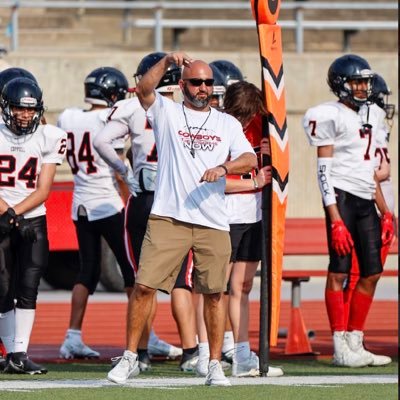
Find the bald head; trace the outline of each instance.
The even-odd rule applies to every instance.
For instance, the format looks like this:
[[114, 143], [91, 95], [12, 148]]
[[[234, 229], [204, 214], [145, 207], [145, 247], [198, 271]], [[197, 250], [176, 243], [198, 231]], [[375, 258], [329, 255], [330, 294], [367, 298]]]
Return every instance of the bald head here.
[[182, 77], [183, 80], [188, 79], [195, 78], [199, 78], [204, 79], [213, 78], [213, 74], [212, 70], [206, 62], [199, 60], [195, 60], [188, 65], [183, 68]]

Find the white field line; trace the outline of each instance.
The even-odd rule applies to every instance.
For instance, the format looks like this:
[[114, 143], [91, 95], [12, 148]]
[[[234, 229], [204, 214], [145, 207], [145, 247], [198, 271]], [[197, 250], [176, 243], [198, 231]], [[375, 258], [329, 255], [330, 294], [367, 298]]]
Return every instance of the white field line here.
[[[391, 384], [398, 383], [398, 375], [351, 375], [349, 376], [291, 376], [275, 378], [229, 378], [233, 386], [246, 385], [269, 385], [292, 386], [326, 386], [352, 384]], [[80, 388], [91, 388], [116, 387], [117, 385], [105, 379], [89, 380], [16, 380], [8, 381], [0, 379], [0, 391], [27, 391], [39, 389]], [[130, 380], [122, 386], [135, 388], [181, 388], [189, 386], [195, 386], [204, 385], [204, 378], [194, 378], [136, 378]]]

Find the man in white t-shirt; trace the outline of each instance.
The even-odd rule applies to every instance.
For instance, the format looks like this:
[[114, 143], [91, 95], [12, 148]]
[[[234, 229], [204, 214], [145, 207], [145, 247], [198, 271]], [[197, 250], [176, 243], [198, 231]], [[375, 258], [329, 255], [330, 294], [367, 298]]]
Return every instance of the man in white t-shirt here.
[[[340, 57], [333, 62], [328, 71], [328, 84], [339, 100], [325, 103], [308, 109], [302, 122], [310, 144], [317, 147], [318, 163], [318, 181], [325, 209], [330, 261], [328, 271], [325, 294], [326, 306], [333, 338], [334, 351], [333, 362], [336, 366], [361, 367], [369, 365], [384, 365], [391, 362], [390, 357], [377, 355], [365, 350], [363, 346], [363, 334], [364, 326], [373, 298], [377, 283], [382, 272], [381, 247], [391, 242], [393, 235], [393, 217], [384, 200], [375, 172], [374, 156], [377, 145], [377, 133], [381, 129], [384, 118], [380, 110], [368, 106], [371, 82], [374, 75], [367, 61], [358, 56], [350, 54]], [[344, 289], [352, 264], [353, 247], [357, 256], [360, 269], [360, 276], [350, 302], [348, 320], [346, 321], [344, 302]], [[380, 221], [375, 208], [375, 202], [382, 216]]]
[[[158, 154], [158, 165], [154, 201], [143, 244], [139, 270], [133, 293], [130, 299], [128, 315], [128, 344], [121, 360], [108, 374], [108, 379], [117, 383], [122, 383], [139, 373], [137, 351], [137, 346], [157, 289], [171, 292], [182, 262], [189, 250], [193, 249], [195, 270], [193, 281], [195, 290], [204, 294], [205, 321], [210, 344], [210, 362], [206, 385], [230, 386], [230, 382], [224, 375], [220, 362], [224, 328], [226, 315], [223, 300], [223, 292], [226, 287], [226, 269], [230, 255], [229, 222], [224, 200], [225, 174], [244, 174], [257, 166], [257, 158], [250, 144], [245, 137], [240, 123], [235, 118], [211, 108], [209, 104], [213, 90], [213, 76], [211, 68], [203, 61], [193, 60], [181, 51], [167, 55], [148, 71], [139, 82], [136, 91], [154, 132]], [[172, 63], [184, 67], [179, 85], [184, 97], [183, 103], [179, 104], [156, 93], [155, 89], [160, 79]], [[230, 155], [232, 161], [226, 161]]]

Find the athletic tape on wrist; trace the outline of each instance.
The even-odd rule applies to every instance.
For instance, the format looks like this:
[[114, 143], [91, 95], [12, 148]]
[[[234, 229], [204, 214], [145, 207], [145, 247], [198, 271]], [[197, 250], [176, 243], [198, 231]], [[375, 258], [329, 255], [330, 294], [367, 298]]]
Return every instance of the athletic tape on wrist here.
[[318, 158], [317, 163], [317, 177], [320, 190], [323, 200], [324, 205], [327, 206], [334, 204], [336, 204], [336, 200], [335, 193], [332, 183], [330, 174], [333, 160], [332, 158]]

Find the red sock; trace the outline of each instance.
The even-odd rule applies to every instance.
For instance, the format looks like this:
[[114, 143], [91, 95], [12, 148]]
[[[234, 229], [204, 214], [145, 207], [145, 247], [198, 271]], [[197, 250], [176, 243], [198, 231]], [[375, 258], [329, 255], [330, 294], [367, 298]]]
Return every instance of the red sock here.
[[331, 329], [332, 333], [335, 331], [344, 331], [345, 329], [344, 312], [344, 308], [343, 291], [339, 290], [339, 291], [328, 290], [328, 288], [325, 292], [325, 299], [326, 307]]
[[348, 275], [348, 280], [346, 286], [344, 290], [344, 317], [345, 325], [347, 328], [350, 311], [350, 306], [353, 293], [357, 284], [359, 280], [360, 276], [358, 261], [356, 254], [353, 248], [352, 255], [352, 264], [350, 272]]
[[373, 299], [373, 297], [360, 292], [356, 289], [353, 294], [350, 306], [350, 310], [348, 326], [348, 331], [358, 330], [359, 331], [363, 331], [365, 322]]

